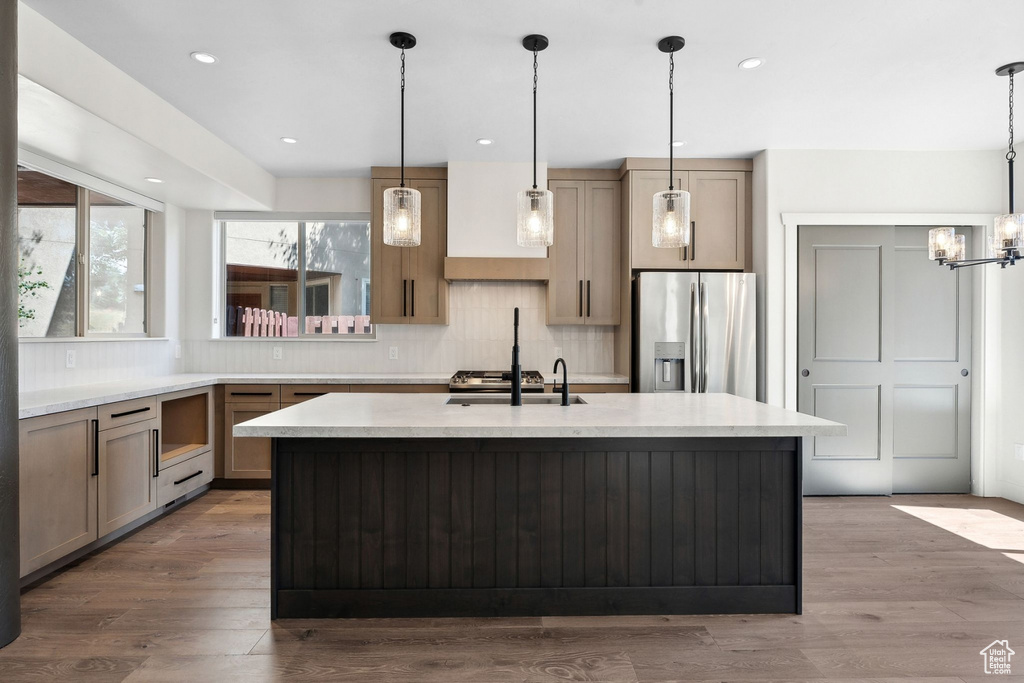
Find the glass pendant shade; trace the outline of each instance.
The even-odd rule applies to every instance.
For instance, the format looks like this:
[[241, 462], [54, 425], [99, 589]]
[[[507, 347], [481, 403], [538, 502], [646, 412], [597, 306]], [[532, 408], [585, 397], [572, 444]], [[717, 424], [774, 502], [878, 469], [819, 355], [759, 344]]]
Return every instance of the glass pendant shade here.
[[547, 190], [529, 189], [517, 193], [517, 245], [524, 247], [545, 247], [553, 245], [553, 193]]
[[663, 248], [680, 248], [690, 245], [690, 192], [676, 190], [668, 190], [654, 194], [653, 213], [653, 230], [652, 239], [654, 247]]
[[960, 261], [966, 259], [966, 237], [962, 234], [956, 234], [954, 237], [951, 253], [949, 260], [956, 261]]
[[385, 190], [383, 200], [383, 240], [386, 245], [402, 247], [415, 247], [421, 244], [421, 193], [417, 190], [405, 187], [397, 187]]
[[1001, 256], [1003, 252], [1011, 250], [1021, 251], [1024, 246], [1024, 213], [1013, 213], [997, 216], [995, 220], [995, 233], [992, 248], [996, 251], [996, 256]]
[[936, 260], [941, 259], [950, 260], [953, 258], [950, 254], [954, 246], [956, 236], [954, 228], [950, 227], [940, 227], [929, 230], [929, 260]]

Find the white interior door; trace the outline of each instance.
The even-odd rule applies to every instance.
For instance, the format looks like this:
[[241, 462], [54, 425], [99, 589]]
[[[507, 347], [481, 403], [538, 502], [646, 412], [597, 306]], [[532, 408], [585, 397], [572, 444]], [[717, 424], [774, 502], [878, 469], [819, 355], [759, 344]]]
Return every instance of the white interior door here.
[[927, 260], [927, 228], [865, 227], [801, 227], [799, 235], [798, 302], [798, 410], [848, 424], [848, 436], [810, 439], [805, 446], [805, 494], [889, 494], [895, 492], [968, 492], [970, 473], [970, 279]]

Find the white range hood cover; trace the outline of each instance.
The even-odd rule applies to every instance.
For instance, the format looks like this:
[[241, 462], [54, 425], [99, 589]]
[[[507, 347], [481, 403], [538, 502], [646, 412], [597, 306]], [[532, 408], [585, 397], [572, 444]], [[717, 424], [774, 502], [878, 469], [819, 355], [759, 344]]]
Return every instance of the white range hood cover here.
[[[449, 161], [448, 166], [448, 257], [503, 258], [547, 258], [546, 248], [526, 248], [518, 246], [516, 239], [516, 199], [519, 192], [532, 187], [533, 167], [532, 162], [512, 162], [506, 163]], [[547, 189], [547, 164], [537, 164], [537, 184], [540, 189]]]

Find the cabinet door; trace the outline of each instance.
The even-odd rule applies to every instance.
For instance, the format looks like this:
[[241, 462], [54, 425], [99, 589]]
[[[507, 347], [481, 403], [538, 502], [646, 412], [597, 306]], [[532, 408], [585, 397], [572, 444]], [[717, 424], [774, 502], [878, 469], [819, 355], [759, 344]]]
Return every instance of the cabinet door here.
[[550, 181], [548, 186], [553, 195], [554, 238], [552, 246], [548, 248], [549, 276], [547, 291], [547, 325], [584, 324], [584, 263], [586, 183], [582, 181]]
[[585, 299], [584, 312], [586, 325], [618, 325], [620, 321], [620, 183], [616, 181], [587, 181], [585, 199], [584, 261]]
[[269, 479], [271, 475], [271, 438], [239, 437], [233, 436], [233, 427], [237, 424], [277, 411], [279, 407], [279, 403], [225, 403], [224, 421], [225, 425], [224, 446], [225, 461], [224, 466], [224, 478], [247, 479]]
[[[652, 239], [653, 225], [653, 203], [655, 194], [667, 189], [668, 173], [664, 171], [630, 171], [629, 176], [629, 184], [631, 247], [631, 266], [635, 269], [667, 269], [678, 270], [688, 268], [683, 249], [654, 248]], [[674, 183], [676, 189], [688, 190], [688, 178], [686, 172], [680, 172]]]
[[444, 278], [444, 261], [447, 250], [447, 180], [415, 180], [407, 183], [421, 192], [421, 243], [419, 247], [405, 249], [408, 266], [409, 289], [408, 298], [409, 305], [407, 323], [430, 324], [448, 324], [448, 283]]
[[90, 408], [23, 420], [19, 422], [20, 512], [20, 576], [24, 576], [97, 539], [97, 484], [94, 439], [98, 428], [96, 408]]
[[156, 509], [157, 480], [156, 445], [158, 420], [153, 419], [103, 431], [99, 435], [98, 516], [99, 538], [108, 534]]
[[693, 227], [689, 252], [689, 270], [743, 270], [745, 261], [746, 209], [746, 188], [747, 174], [743, 172], [703, 171], [691, 171], [688, 176], [691, 195], [691, 219]]
[[409, 274], [405, 256], [406, 248], [385, 245], [383, 241], [383, 194], [386, 189], [399, 186], [397, 182], [388, 180], [374, 180], [372, 184], [371, 239], [372, 260], [371, 279], [371, 319], [374, 324], [389, 323], [407, 323]]

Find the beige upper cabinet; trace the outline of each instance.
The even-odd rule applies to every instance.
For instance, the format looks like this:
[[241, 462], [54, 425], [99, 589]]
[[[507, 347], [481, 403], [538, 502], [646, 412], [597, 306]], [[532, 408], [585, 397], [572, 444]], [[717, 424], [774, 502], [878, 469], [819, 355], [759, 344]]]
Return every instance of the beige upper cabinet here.
[[688, 269], [696, 270], [744, 270], [746, 249], [747, 204], [746, 197], [749, 174], [744, 172], [710, 171], [692, 171], [688, 173], [691, 198], [691, 215], [692, 227]]
[[20, 484], [20, 575], [24, 576], [88, 544], [97, 539], [97, 491], [98, 473], [95, 447], [99, 428], [96, 407], [23, 420], [19, 422]]
[[[375, 178], [372, 183], [372, 237], [371, 320], [376, 324], [448, 324], [448, 284], [444, 277], [444, 261], [447, 250], [447, 181], [442, 178], [415, 178], [415, 169], [407, 169], [406, 186], [421, 191], [421, 246], [408, 248], [390, 246], [383, 244], [383, 194], [386, 189], [399, 186], [398, 178]], [[440, 169], [427, 169], [437, 176]]]
[[[631, 267], [635, 269], [685, 269], [687, 265], [687, 256], [682, 249], [657, 248], [653, 246], [653, 201], [656, 193], [668, 190], [668, 173], [663, 171], [631, 171], [628, 178], [631, 251]], [[684, 191], [688, 189], [688, 177], [686, 172], [677, 173], [674, 183], [675, 189]]]
[[632, 170], [627, 174], [631, 245], [630, 264], [633, 269], [710, 270], [742, 271], [746, 266], [750, 220], [749, 208], [750, 173], [746, 171], [718, 170], [699, 170], [679, 171], [675, 182], [676, 188], [689, 191], [691, 198], [691, 246], [683, 249], [661, 249], [652, 246], [653, 194], [667, 189], [667, 171]]
[[619, 181], [603, 180], [551, 180], [548, 185], [554, 196], [554, 241], [548, 252], [549, 266], [547, 325], [618, 325], [620, 321], [620, 216], [621, 186]]

